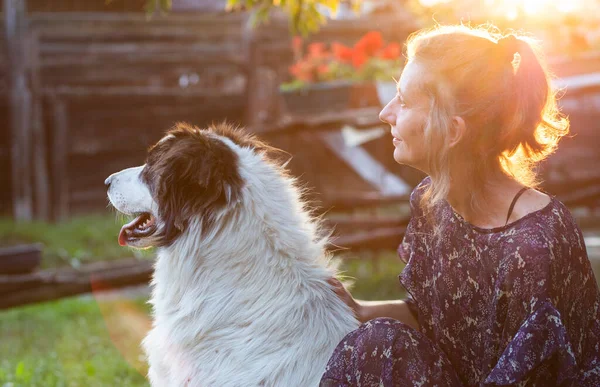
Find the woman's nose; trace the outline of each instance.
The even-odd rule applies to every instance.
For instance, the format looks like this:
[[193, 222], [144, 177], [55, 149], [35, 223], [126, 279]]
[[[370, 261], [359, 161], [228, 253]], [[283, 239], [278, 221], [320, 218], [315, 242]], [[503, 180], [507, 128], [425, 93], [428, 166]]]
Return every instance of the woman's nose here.
[[379, 114], [379, 120], [385, 123], [392, 124], [393, 122], [392, 118], [391, 120], [391, 115], [389, 111], [387, 104], [381, 111]]

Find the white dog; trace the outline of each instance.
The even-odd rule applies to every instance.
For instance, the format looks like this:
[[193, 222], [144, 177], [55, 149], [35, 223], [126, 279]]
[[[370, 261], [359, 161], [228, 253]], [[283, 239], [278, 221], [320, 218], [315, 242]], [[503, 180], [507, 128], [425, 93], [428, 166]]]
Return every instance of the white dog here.
[[137, 217], [121, 229], [119, 244], [140, 248], [154, 246], [158, 248], [152, 287], [153, 327], [143, 343], [149, 362], [149, 376], [152, 386], [276, 386], [293, 387], [316, 386], [335, 347], [346, 334], [359, 326], [352, 312], [337, 296], [327, 279], [335, 274], [325, 250], [326, 238], [320, 237], [316, 223], [307, 212], [292, 178], [286, 175], [284, 168], [268, 158], [269, 147], [226, 125], [219, 125], [203, 131], [180, 123], [150, 150], [145, 165], [115, 173], [106, 180], [110, 202], [119, 212]]

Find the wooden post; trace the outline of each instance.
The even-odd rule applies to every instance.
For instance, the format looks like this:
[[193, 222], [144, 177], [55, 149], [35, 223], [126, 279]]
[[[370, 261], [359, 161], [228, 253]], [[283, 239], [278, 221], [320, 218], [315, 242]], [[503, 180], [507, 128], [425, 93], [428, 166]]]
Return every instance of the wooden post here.
[[68, 155], [69, 151], [68, 140], [68, 115], [66, 103], [63, 99], [56, 97], [52, 98], [53, 119], [52, 156], [53, 205], [53, 219], [57, 221], [64, 220], [69, 216], [69, 195], [68, 172]]
[[11, 134], [11, 173], [13, 217], [19, 221], [28, 221], [32, 219], [33, 213], [31, 166], [31, 141], [32, 137], [31, 126], [31, 95], [27, 85], [25, 43], [26, 31], [25, 1], [21, 0], [4, 0], [4, 18], [8, 64], [9, 102], [10, 106], [9, 110]]
[[264, 92], [269, 85], [261, 84], [259, 78], [264, 77], [265, 73], [261, 71], [261, 67], [257, 51], [257, 45], [255, 44], [257, 32], [249, 19], [243, 21], [241, 30], [242, 48], [246, 62], [242, 70], [246, 78], [245, 92], [246, 104], [244, 115], [244, 123], [246, 127], [258, 126], [266, 120], [268, 114], [267, 109], [263, 100], [265, 99]]
[[30, 64], [29, 69], [31, 76], [32, 114], [32, 126], [31, 126], [33, 146], [33, 174], [35, 209], [36, 218], [42, 220], [49, 220], [50, 214], [49, 201], [50, 191], [48, 177], [48, 168], [46, 144], [46, 134], [44, 128], [41, 82], [40, 78], [39, 49], [39, 40], [37, 35], [34, 31], [30, 31], [29, 42], [28, 46], [30, 51], [29, 56]]

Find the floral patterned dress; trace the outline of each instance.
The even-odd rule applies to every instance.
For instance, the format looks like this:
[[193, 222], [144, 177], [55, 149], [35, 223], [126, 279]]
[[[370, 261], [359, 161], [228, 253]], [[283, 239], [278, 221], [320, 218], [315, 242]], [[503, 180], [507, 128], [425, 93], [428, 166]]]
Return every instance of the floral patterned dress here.
[[581, 232], [567, 208], [554, 197], [547, 206], [503, 227], [484, 229], [470, 225], [445, 202], [439, 212], [443, 237], [435, 241], [418, 205], [422, 189], [431, 182], [427, 177], [411, 194], [412, 217], [404, 239], [398, 250], [399, 257], [408, 264], [400, 275], [400, 281], [410, 294], [407, 301], [420, 326], [420, 332], [389, 317], [371, 320], [346, 336], [335, 349], [321, 381], [321, 386], [488, 386], [506, 385], [529, 386], [600, 386], [600, 293], [589, 261]]

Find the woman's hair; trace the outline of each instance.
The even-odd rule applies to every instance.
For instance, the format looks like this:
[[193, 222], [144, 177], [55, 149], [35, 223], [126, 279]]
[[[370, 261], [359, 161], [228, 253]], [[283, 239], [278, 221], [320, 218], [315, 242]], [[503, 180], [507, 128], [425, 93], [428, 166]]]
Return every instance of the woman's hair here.
[[[482, 195], [486, 181], [496, 174], [506, 174], [530, 188], [538, 185], [534, 166], [554, 151], [560, 138], [568, 133], [568, 120], [558, 111], [555, 94], [551, 86], [549, 73], [542, 58], [538, 45], [530, 38], [513, 35], [502, 35], [490, 27], [439, 26], [413, 34], [407, 41], [407, 59], [423, 66], [429, 80], [423, 86], [431, 101], [431, 111], [424, 130], [425, 140], [431, 147], [428, 157], [428, 166], [432, 181], [422, 196], [421, 205], [425, 213], [431, 213], [440, 201], [446, 198], [449, 190], [451, 168], [458, 168], [472, 178], [466, 187], [471, 193], [472, 211], [483, 212]], [[455, 116], [461, 117], [467, 126], [461, 141], [451, 149], [449, 145], [452, 121]]]

